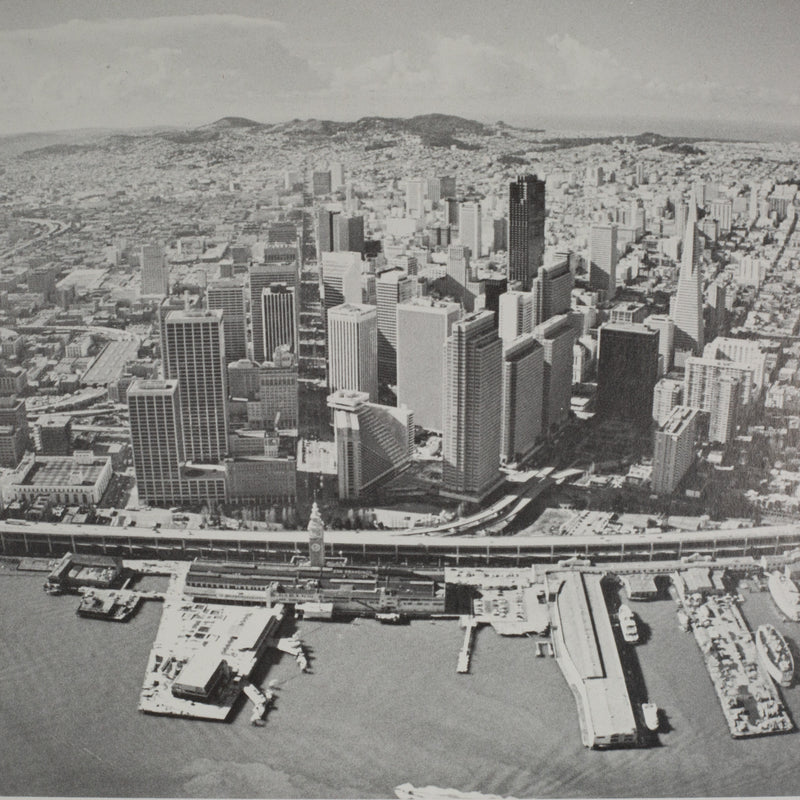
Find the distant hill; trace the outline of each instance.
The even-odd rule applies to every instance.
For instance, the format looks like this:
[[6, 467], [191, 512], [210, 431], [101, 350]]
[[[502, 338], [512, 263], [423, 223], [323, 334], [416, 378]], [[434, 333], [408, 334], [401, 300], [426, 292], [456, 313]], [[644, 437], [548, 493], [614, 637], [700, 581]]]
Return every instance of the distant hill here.
[[267, 129], [273, 127], [267, 124], [258, 122], [244, 117], [232, 116], [226, 116], [206, 125], [199, 127], [204, 128], [209, 128], [222, 130], [229, 129]]

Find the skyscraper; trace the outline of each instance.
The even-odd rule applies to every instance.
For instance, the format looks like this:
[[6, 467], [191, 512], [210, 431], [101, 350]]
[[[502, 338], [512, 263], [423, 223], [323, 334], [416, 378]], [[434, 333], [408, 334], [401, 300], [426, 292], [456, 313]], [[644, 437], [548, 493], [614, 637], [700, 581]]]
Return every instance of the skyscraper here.
[[683, 392], [683, 385], [681, 381], [664, 378], [661, 378], [654, 387], [653, 398], [652, 419], [659, 427], [662, 426], [669, 416], [674, 407], [681, 404]]
[[666, 421], [655, 434], [653, 466], [651, 482], [652, 491], [657, 494], [669, 494], [673, 492], [690, 468], [694, 460], [694, 449], [696, 432], [697, 410], [686, 406], [675, 406]]
[[659, 333], [637, 323], [606, 323], [599, 328], [599, 350], [597, 407], [599, 415], [621, 419], [642, 426], [649, 426], [652, 413], [654, 387], [658, 379]]
[[459, 234], [460, 243], [469, 249], [474, 258], [480, 258], [482, 251], [482, 230], [481, 203], [472, 201], [471, 202], [462, 202], [459, 214]]
[[741, 393], [737, 378], [729, 375], [720, 377], [712, 386], [712, 394], [709, 427], [709, 441], [724, 444], [729, 443], [735, 437], [738, 410]]
[[333, 218], [333, 245], [332, 250], [336, 252], [351, 252], [362, 253], [364, 249], [364, 216], [354, 216], [350, 217], [337, 213]]
[[361, 255], [353, 252], [323, 253], [321, 266], [323, 290], [323, 306], [326, 311], [335, 306], [345, 303], [360, 303], [362, 298], [361, 289], [361, 273], [363, 266]]
[[327, 402], [333, 413], [336, 444], [339, 493], [341, 499], [357, 498], [376, 482], [403, 467], [410, 461], [414, 445], [414, 415], [406, 406], [398, 408], [371, 403], [366, 393], [340, 390], [330, 395]]
[[250, 267], [249, 278], [250, 302], [253, 357], [259, 364], [271, 356], [271, 350], [268, 354], [264, 349], [264, 339], [262, 307], [262, 291], [275, 283], [281, 283], [295, 288], [295, 301], [298, 301], [297, 292], [299, 288], [299, 267], [297, 262], [285, 262], [280, 262], [264, 264], [254, 264]]
[[275, 428], [281, 430], [296, 429], [299, 423], [298, 400], [298, 368], [296, 355], [283, 346], [279, 346], [274, 350], [271, 361], [266, 361], [258, 368], [259, 388], [259, 398], [262, 405], [263, 418], [267, 428]]
[[334, 221], [340, 212], [333, 212], [324, 207], [317, 210], [316, 225], [317, 257], [319, 261], [321, 258], [321, 253], [330, 252], [334, 249]]
[[471, 253], [469, 247], [462, 245], [453, 245], [448, 248], [446, 271], [445, 294], [463, 305], [466, 311], [471, 312], [474, 308], [475, 299], [479, 291], [479, 284], [473, 280], [472, 268], [470, 264]]
[[457, 303], [437, 301], [427, 298], [417, 298], [397, 306], [397, 394], [398, 404], [407, 406], [414, 411], [415, 423], [426, 430], [442, 432], [443, 428], [442, 414], [443, 392], [445, 381], [444, 345], [451, 332], [453, 323], [461, 317], [461, 308]]
[[328, 312], [328, 360], [329, 364], [328, 381], [332, 392], [341, 389], [368, 393], [371, 400], [377, 401], [378, 395], [377, 360], [377, 311], [374, 305], [347, 303], [331, 308]]
[[494, 328], [491, 312], [478, 311], [454, 323], [445, 346], [445, 386], [443, 412], [443, 479], [442, 494], [476, 502], [481, 500], [502, 482], [499, 464], [501, 429], [502, 395], [498, 390], [502, 375], [502, 342]]
[[509, 187], [509, 234], [508, 275], [509, 281], [518, 281], [526, 291], [530, 290], [533, 279], [543, 262], [544, 253], [545, 201], [545, 183], [534, 175], [519, 176]]
[[312, 173], [312, 191], [315, 196], [326, 195], [331, 193], [332, 187], [332, 183], [331, 172], [327, 170], [317, 170]]
[[377, 316], [377, 337], [378, 377], [380, 381], [394, 385], [397, 381], [397, 307], [413, 297], [414, 285], [411, 278], [400, 270], [388, 270], [378, 276], [376, 282]]
[[291, 352], [297, 353], [299, 337], [298, 318], [298, 304], [295, 287], [280, 283], [276, 283], [262, 289], [260, 309], [262, 317], [263, 341], [262, 345], [265, 356], [269, 357], [280, 346], [287, 346]]
[[529, 333], [503, 346], [502, 385], [501, 447], [500, 454], [501, 463], [521, 462], [531, 453], [542, 430], [542, 409], [544, 382], [544, 351], [542, 345]]
[[165, 378], [177, 380], [181, 411], [181, 423], [184, 455], [188, 461], [218, 463], [226, 452], [228, 427], [227, 410], [227, 375], [224, 353], [224, 334], [221, 310], [216, 310], [171, 311], [166, 317], [164, 336], [166, 348], [164, 355]]
[[150, 295], [165, 296], [169, 294], [169, 268], [162, 249], [159, 245], [150, 244], [142, 246], [140, 254], [142, 282], [142, 295]]
[[675, 323], [675, 351], [689, 352], [694, 355], [702, 354], [703, 347], [703, 314], [702, 273], [700, 261], [701, 247], [697, 226], [697, 206], [691, 201], [684, 238], [682, 260], [676, 294], [672, 299], [671, 316]]
[[533, 327], [533, 293], [514, 290], [510, 290], [500, 295], [499, 300], [499, 335], [507, 345], [524, 334], [532, 333]]
[[139, 502], [153, 506], [161, 506], [171, 504], [174, 498], [182, 496], [181, 467], [184, 460], [180, 405], [177, 380], [151, 380], [137, 379], [128, 387], [127, 396], [129, 411], [132, 452]]
[[652, 315], [645, 318], [642, 324], [649, 329], [657, 331], [659, 335], [659, 374], [664, 374], [672, 369], [674, 343], [675, 327], [674, 321], [668, 315]]
[[547, 434], [560, 427], [568, 420], [571, 403], [571, 397], [573, 366], [573, 349], [575, 338], [575, 331], [568, 314], [554, 316], [532, 330], [534, 335], [544, 348], [544, 393], [542, 419], [542, 431]]
[[410, 178], [406, 180], [406, 211], [408, 216], [413, 217], [420, 217], [424, 215], [425, 207], [425, 197], [427, 186], [427, 180], [422, 178]]
[[617, 238], [617, 224], [593, 225], [591, 229], [590, 252], [590, 289], [605, 292], [608, 300], [616, 294]]
[[540, 267], [536, 276], [533, 281], [531, 290], [533, 303], [533, 326], [538, 325], [555, 315], [566, 313], [570, 310], [571, 302], [571, 294], [574, 284], [574, 279], [569, 266], [569, 260], [565, 259], [551, 265]]
[[223, 310], [223, 322], [225, 338], [225, 358], [226, 364], [247, 357], [247, 334], [244, 283], [238, 279], [220, 279], [209, 284], [206, 291], [207, 305], [210, 310]]

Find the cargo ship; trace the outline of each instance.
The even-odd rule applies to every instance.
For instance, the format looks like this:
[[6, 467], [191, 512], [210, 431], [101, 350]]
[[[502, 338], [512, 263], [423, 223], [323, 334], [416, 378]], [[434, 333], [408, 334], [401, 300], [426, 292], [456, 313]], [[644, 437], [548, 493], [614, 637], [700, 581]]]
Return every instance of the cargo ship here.
[[758, 627], [756, 634], [756, 649], [762, 664], [766, 670], [775, 681], [782, 686], [787, 687], [791, 685], [794, 674], [794, 660], [787, 642], [777, 629], [770, 624], [765, 624]]
[[618, 617], [623, 638], [627, 643], [637, 643], [639, 640], [639, 634], [637, 625], [634, 614], [628, 605], [624, 604], [619, 606]]
[[773, 599], [778, 608], [790, 621], [800, 621], [800, 591], [794, 581], [785, 574], [778, 571], [770, 573], [768, 580], [768, 586]]
[[141, 596], [135, 592], [126, 590], [112, 590], [88, 589], [84, 593], [76, 612], [81, 616], [123, 622], [128, 620], [136, 611], [141, 601]]

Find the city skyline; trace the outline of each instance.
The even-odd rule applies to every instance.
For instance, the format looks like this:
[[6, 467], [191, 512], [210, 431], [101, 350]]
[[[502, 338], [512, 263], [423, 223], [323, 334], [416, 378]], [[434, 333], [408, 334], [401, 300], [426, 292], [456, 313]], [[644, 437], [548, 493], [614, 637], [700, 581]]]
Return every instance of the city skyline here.
[[[6, 110], [0, 134], [99, 127], [197, 126], [227, 115], [247, 116], [268, 123], [310, 117], [348, 120], [367, 115], [401, 116], [437, 112], [549, 128], [635, 125], [633, 118], [662, 123], [667, 131], [714, 125], [723, 132], [757, 120], [763, 125], [788, 127], [800, 125], [800, 94], [792, 83], [795, 60], [793, 32], [800, 21], [800, 9], [794, 3], [611, 3], [519, 4], [438, 3], [433, 7], [412, 1], [396, 7], [363, 2], [278, 4], [238, 0], [224, 4], [184, 0], [171, 3], [166, 16], [163, 5], [145, 0], [125, 4], [70, 0], [63, 2], [4, 3], [0, 21], [0, 100]], [[416, 22], [426, 20], [421, 36]]]

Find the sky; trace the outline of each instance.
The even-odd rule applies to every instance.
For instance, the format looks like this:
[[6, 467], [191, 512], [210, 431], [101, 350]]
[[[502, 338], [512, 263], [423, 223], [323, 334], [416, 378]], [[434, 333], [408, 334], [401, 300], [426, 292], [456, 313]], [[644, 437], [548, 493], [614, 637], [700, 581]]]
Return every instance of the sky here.
[[232, 114], [270, 123], [296, 118], [356, 119], [366, 115], [403, 116], [436, 112], [456, 114], [481, 120], [536, 125], [554, 118], [713, 120], [719, 125], [754, 121], [800, 128], [800, 48], [800, 3], [793, 0], [483, 0], [205, 0], [0, 0], [0, 134], [96, 127], [129, 128], [163, 125], [195, 126]]

